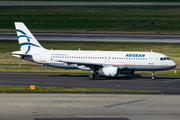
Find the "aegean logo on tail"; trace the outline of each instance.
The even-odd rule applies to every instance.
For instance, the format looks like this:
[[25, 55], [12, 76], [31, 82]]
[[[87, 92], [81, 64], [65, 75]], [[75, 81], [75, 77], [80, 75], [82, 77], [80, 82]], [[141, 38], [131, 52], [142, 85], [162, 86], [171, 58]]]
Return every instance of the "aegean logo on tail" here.
[[20, 46], [21, 49], [21, 46], [28, 45], [29, 45], [28, 48], [28, 49], [25, 54], [27, 54], [30, 50], [31, 46], [39, 47], [41, 46], [36, 45], [32, 43], [31, 43], [30, 39], [33, 39], [31, 37], [27, 36], [27, 34], [21, 30], [17, 29], [16, 30], [16, 31], [22, 33], [24, 35], [20, 35], [19, 34], [18, 39], [22, 37], [26, 37], [27, 38], [27, 42], [21, 43]]

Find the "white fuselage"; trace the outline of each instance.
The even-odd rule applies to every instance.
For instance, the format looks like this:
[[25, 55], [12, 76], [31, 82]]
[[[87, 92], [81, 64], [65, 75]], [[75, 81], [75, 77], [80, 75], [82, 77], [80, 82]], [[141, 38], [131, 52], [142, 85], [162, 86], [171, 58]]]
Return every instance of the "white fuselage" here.
[[81, 69], [92, 70], [91, 69], [87, 67], [83, 67], [82, 65], [72, 64], [66, 64], [66, 62], [60, 62], [62, 61], [75, 62], [73, 63], [79, 62], [84, 63], [88, 63], [97, 64], [95, 63], [101, 64], [105, 66], [111, 65], [116, 66], [121, 70], [145, 70], [150, 71], [167, 70], [176, 67], [176, 63], [173, 61], [169, 59], [165, 59], [163, 58], [168, 58], [166, 55], [158, 53], [152, 52], [146, 52], [116, 51], [85, 51], [59, 50], [46, 50], [38, 52], [37, 52], [33, 54], [33, 61], [38, 63], [55, 67], [66, 68], [77, 68]]

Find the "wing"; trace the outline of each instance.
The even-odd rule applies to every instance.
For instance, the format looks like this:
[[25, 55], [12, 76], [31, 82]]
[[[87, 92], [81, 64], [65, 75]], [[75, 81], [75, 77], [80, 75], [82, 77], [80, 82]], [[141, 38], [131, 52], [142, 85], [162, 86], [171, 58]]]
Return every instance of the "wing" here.
[[[63, 62], [69, 64], [77, 64], [79, 66], [84, 66], [90, 68], [91, 70], [100, 68], [104, 66], [104, 64], [98, 63], [94, 63], [84, 62], [70, 61], [63, 61], [61, 60], [56, 62]], [[81, 67], [78, 68], [81, 69]]]
[[102, 67], [112, 66], [115, 67], [115, 66], [119, 68], [121, 70], [127, 69], [127, 68], [126, 64], [122, 63], [107, 64], [97, 63], [92, 63], [84, 62], [80, 62], [66, 61], [57, 61], [59, 62], [63, 62], [69, 64], [76, 64], [80, 67], [77, 68], [82, 69], [84, 69], [84, 67], [87, 67], [91, 69], [91, 70], [98, 69]]

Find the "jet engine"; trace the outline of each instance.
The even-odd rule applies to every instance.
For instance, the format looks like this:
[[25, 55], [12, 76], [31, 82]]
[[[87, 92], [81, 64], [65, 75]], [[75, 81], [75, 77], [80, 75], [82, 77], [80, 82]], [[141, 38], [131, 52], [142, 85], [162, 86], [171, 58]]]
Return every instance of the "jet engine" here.
[[113, 77], [118, 75], [118, 67], [109, 66], [107, 67], [103, 67], [98, 69], [98, 74], [101, 76], [112, 76]]

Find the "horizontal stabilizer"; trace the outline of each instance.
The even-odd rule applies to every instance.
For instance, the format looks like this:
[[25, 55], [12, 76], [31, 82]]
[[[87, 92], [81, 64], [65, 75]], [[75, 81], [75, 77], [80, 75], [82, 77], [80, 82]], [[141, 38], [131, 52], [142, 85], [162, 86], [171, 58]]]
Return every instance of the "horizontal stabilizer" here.
[[29, 57], [27, 58], [32, 58], [32, 55], [28, 54], [25, 54], [24, 51], [16, 51], [9, 54], [13, 55], [12, 56], [23, 59]]
[[24, 51], [15, 51], [9, 54], [14, 55], [27, 56], [33, 56], [29, 54], [24, 54]]

